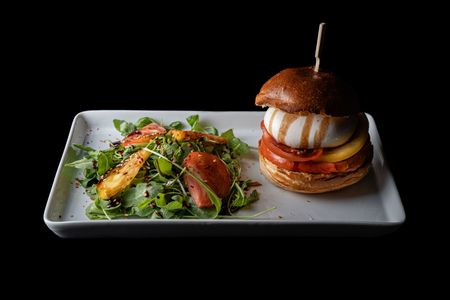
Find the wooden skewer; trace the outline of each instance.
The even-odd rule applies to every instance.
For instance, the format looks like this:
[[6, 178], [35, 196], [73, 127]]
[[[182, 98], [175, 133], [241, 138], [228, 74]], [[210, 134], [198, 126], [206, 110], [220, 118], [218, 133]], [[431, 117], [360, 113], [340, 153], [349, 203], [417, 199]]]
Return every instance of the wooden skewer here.
[[325, 23], [320, 23], [319, 28], [317, 41], [315, 55], [316, 62], [315, 64], [314, 71], [317, 72], [319, 71], [320, 59], [321, 46], [322, 44], [325, 28]]

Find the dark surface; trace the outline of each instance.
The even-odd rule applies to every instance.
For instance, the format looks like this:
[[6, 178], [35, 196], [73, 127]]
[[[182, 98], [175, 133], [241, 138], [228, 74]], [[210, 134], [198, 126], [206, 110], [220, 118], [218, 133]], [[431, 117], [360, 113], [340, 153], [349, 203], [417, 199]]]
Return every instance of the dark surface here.
[[[103, 14], [80, 18], [64, 14], [49, 21], [44, 20], [35, 28], [30, 26], [30, 44], [35, 50], [28, 54], [30, 83], [26, 88], [32, 95], [33, 102], [27, 105], [26, 112], [49, 134], [43, 134], [41, 130], [32, 137], [34, 143], [48, 142], [48, 147], [37, 149], [40, 159], [36, 177], [32, 184], [34, 198], [28, 211], [30, 225], [25, 225], [15, 237], [26, 244], [44, 246], [58, 257], [66, 257], [70, 250], [71, 257], [87, 256], [94, 251], [98, 253], [123, 252], [140, 250], [165, 252], [165, 256], [180, 254], [180, 245], [189, 249], [219, 249], [228, 255], [237, 252], [253, 252], [270, 260], [275, 257], [296, 257], [299, 252], [314, 253], [332, 253], [333, 257], [365, 256], [368, 251], [377, 255], [385, 254], [395, 260], [403, 261], [399, 255], [408, 251], [410, 245], [428, 240], [428, 233], [419, 221], [423, 212], [414, 200], [426, 195], [419, 188], [424, 182], [405, 169], [410, 166], [413, 154], [403, 149], [414, 137], [411, 127], [416, 125], [404, 121], [414, 112], [410, 105], [405, 105], [412, 95], [419, 96], [419, 91], [409, 91], [418, 82], [398, 80], [409, 73], [411, 38], [417, 23], [403, 23], [412, 20], [397, 19], [398, 11], [386, 10], [352, 12], [334, 13], [332, 8], [327, 12], [305, 15], [286, 5], [283, 9], [268, 8], [266, 12], [236, 10], [218, 15], [213, 13], [193, 19], [187, 14], [167, 13], [166, 22], [157, 21], [150, 16], [139, 17]], [[96, 109], [189, 110], [256, 110], [254, 99], [263, 83], [276, 73], [285, 68], [314, 64], [314, 51], [318, 26], [321, 21], [327, 22], [321, 66], [338, 74], [352, 83], [359, 95], [363, 110], [373, 115], [377, 123], [387, 160], [390, 165], [406, 211], [406, 223], [396, 232], [381, 237], [369, 238], [234, 238], [132, 240], [124, 242], [105, 240], [61, 240], [48, 230], [42, 220], [43, 211], [73, 118], [79, 111]]]

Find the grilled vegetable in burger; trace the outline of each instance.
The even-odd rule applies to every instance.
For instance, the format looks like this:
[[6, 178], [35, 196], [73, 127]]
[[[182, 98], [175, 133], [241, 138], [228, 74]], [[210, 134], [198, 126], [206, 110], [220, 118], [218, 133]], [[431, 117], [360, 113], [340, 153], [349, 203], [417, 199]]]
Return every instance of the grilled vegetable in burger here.
[[261, 123], [263, 134], [259, 144], [260, 168], [265, 177], [275, 184], [287, 190], [305, 193], [321, 193], [340, 189], [358, 182], [367, 174], [371, 162], [373, 151], [368, 132], [368, 121], [364, 113], [360, 112], [356, 94], [348, 84], [333, 74], [322, 70], [315, 72], [313, 67], [286, 69], [275, 75], [264, 84], [256, 98], [256, 105], [268, 107], [264, 119]]

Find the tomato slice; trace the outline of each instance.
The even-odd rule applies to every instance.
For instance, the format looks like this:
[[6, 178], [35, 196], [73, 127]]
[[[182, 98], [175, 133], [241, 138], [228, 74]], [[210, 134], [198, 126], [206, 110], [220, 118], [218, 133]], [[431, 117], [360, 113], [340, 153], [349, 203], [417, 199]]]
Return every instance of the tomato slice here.
[[153, 138], [155, 136], [149, 135], [142, 135], [139, 131], [135, 131], [135, 132], [130, 133], [121, 143], [124, 147], [132, 145], [141, 144], [150, 142]]
[[350, 158], [336, 163], [324, 162], [315, 162], [311, 161], [303, 162], [293, 162], [278, 155], [270, 150], [262, 138], [259, 142], [259, 147], [260, 155], [262, 155], [268, 160], [277, 166], [284, 169], [292, 171], [311, 173], [325, 173], [348, 172], [353, 171], [360, 167], [370, 155], [372, 148], [370, 142], [366, 142], [365, 146], [356, 154]]
[[294, 171], [295, 167], [295, 163], [278, 155], [271, 151], [270, 150], [262, 139], [259, 142], [259, 147], [260, 155], [262, 155], [271, 162], [279, 167], [287, 170]]
[[[205, 152], [192, 152], [183, 160], [183, 165], [191, 172], [199, 177], [216, 193], [218, 197], [222, 199], [226, 197], [230, 189], [231, 183], [231, 179], [226, 165], [215, 155]], [[207, 193], [199, 183], [186, 172], [183, 178], [194, 201], [199, 208], [203, 208], [214, 207]]]
[[324, 163], [302, 162], [294, 162], [282, 157], [271, 151], [263, 139], [262, 138], [259, 142], [260, 155], [262, 155], [271, 162], [277, 166], [284, 169], [292, 171], [298, 171], [310, 173], [331, 173], [336, 171], [335, 163]]
[[121, 144], [125, 147], [130, 145], [141, 144], [150, 142], [153, 138], [166, 132], [165, 128], [155, 123], [151, 123], [144, 127], [131, 133], [123, 140]]
[[166, 133], [166, 129], [163, 127], [155, 123], [152, 123], [145, 126], [139, 130], [143, 135], [157, 135], [164, 134]]
[[282, 144], [277, 142], [270, 134], [267, 130], [264, 125], [264, 120], [261, 123], [261, 128], [263, 131], [263, 139], [265, 144], [271, 151], [279, 156], [294, 162], [303, 162], [310, 161], [314, 160], [318, 158], [323, 154], [323, 148], [315, 149], [295, 149]]

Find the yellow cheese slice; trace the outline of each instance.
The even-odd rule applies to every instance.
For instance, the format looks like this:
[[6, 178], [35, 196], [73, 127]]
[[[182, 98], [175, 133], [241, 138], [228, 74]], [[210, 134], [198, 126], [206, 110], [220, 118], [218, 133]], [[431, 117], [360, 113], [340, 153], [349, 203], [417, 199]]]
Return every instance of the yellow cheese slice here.
[[341, 146], [334, 148], [324, 149], [324, 154], [314, 161], [323, 162], [337, 162], [345, 160], [351, 157], [361, 150], [365, 144], [369, 136], [368, 133], [368, 121], [365, 115], [361, 114], [359, 118], [359, 121], [357, 130], [349, 141]]

